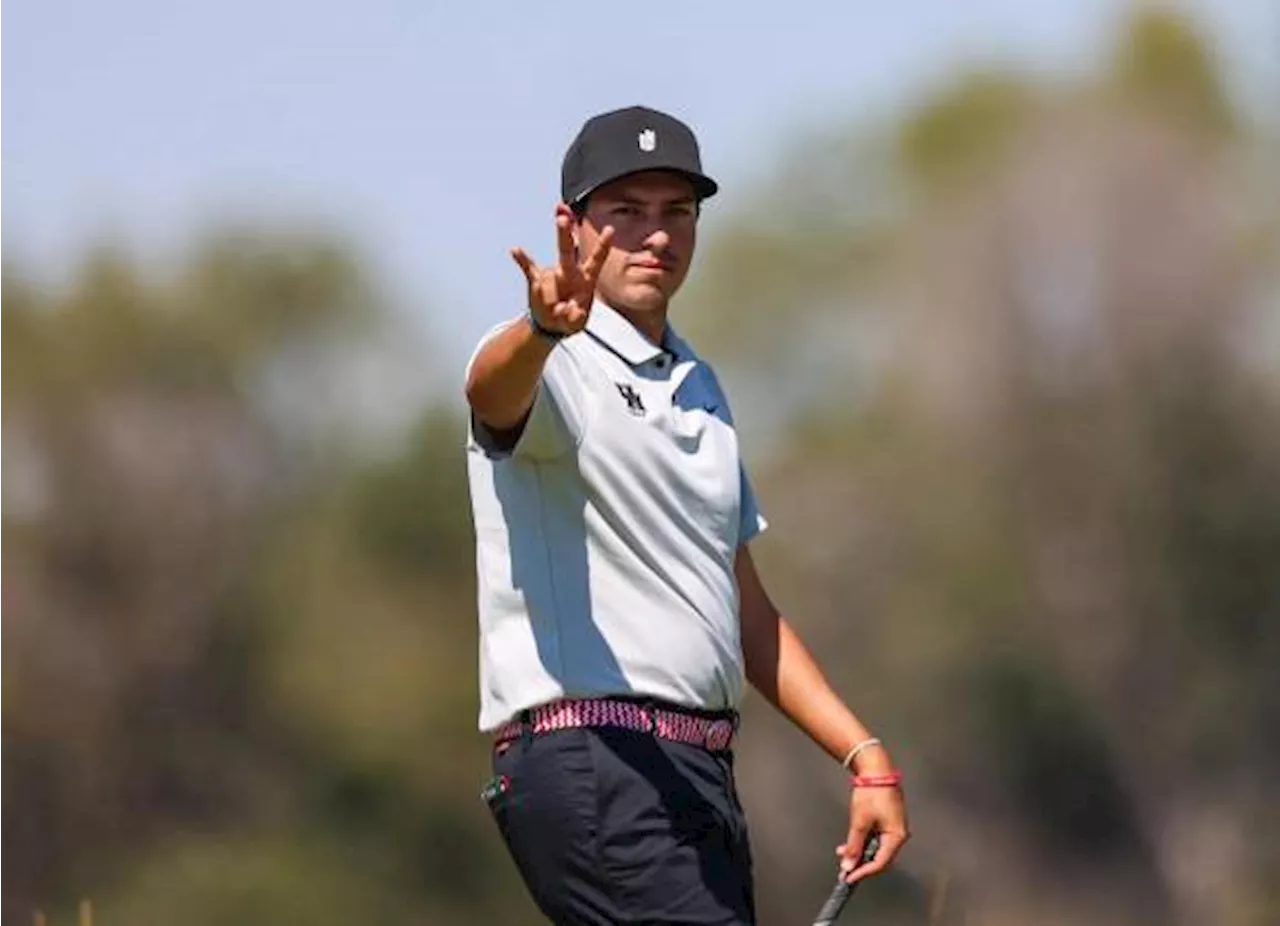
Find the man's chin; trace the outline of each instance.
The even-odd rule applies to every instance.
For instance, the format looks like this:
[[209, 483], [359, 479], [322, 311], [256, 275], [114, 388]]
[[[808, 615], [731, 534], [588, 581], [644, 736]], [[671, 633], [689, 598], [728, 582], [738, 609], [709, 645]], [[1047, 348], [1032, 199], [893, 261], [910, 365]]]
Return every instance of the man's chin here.
[[625, 287], [620, 295], [625, 305], [634, 311], [659, 311], [665, 308], [671, 296], [659, 285], [647, 283], [634, 283]]

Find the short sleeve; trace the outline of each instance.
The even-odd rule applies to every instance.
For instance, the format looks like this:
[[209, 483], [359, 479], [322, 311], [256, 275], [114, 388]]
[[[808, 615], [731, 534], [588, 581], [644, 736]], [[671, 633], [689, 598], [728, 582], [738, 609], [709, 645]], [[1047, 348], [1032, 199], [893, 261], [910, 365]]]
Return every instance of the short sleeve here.
[[768, 523], [761, 513], [753, 490], [745, 469], [740, 464], [740, 513], [739, 546], [744, 546], [767, 528]]
[[[530, 413], [514, 438], [508, 433], [495, 431], [482, 423], [473, 414], [469, 416], [469, 447], [483, 452], [491, 458], [520, 457], [531, 459], [551, 459], [567, 453], [581, 442], [586, 422], [586, 401], [583, 378], [578, 363], [566, 345], [562, 343], [551, 352], [544, 367]], [[471, 368], [480, 352], [491, 339], [515, 324], [524, 323], [523, 317], [498, 325], [483, 337], [468, 362], [465, 376], [469, 376]]]

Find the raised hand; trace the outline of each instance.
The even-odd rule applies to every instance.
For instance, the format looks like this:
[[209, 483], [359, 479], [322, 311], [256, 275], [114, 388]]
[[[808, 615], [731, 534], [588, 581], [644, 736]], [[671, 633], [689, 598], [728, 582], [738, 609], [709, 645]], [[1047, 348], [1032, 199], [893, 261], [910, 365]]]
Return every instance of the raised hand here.
[[540, 268], [522, 248], [512, 248], [511, 255], [528, 280], [528, 307], [536, 322], [549, 330], [570, 334], [581, 331], [586, 325], [594, 298], [597, 281], [610, 249], [614, 234], [612, 225], [604, 229], [590, 255], [579, 264], [572, 233], [573, 215], [568, 206], [562, 203], [556, 207], [556, 220], [558, 259], [554, 265]]

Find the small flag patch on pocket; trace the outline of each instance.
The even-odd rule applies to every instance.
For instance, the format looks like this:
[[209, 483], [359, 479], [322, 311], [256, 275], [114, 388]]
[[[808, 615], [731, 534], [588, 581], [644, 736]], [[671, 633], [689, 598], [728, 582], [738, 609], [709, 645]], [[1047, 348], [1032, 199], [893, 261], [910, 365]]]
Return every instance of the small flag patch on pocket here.
[[508, 776], [504, 775], [499, 775], [491, 779], [482, 790], [480, 794], [481, 799], [486, 803], [491, 803], [510, 788], [510, 780]]

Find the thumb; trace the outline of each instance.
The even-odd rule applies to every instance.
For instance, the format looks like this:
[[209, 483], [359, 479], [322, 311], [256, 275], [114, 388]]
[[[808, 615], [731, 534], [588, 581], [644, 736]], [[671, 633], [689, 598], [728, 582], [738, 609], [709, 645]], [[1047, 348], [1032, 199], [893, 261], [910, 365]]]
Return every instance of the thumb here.
[[530, 257], [523, 249], [517, 247], [511, 249], [510, 253], [514, 261], [520, 268], [531, 286], [535, 284], [537, 272], [537, 266]]

